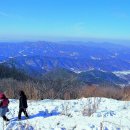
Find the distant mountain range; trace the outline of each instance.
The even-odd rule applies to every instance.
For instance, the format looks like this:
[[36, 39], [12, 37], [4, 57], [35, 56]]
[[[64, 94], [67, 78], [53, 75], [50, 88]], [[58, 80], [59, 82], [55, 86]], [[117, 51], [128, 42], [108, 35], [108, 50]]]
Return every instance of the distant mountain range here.
[[[66, 86], [77, 87], [82, 86], [95, 84], [96, 85], [113, 86], [117, 86], [124, 84], [128, 84], [128, 81], [122, 78], [121, 78], [110, 72], [103, 72], [99, 70], [92, 70], [84, 72], [82, 72], [78, 74], [72, 71], [62, 68], [57, 68], [50, 71], [46, 73], [42, 76], [39, 78], [32, 78], [31, 75], [29, 75], [25, 73], [22, 71], [18, 70], [15, 68], [11, 68], [7, 66], [1, 65], [0, 66], [0, 79], [6, 79], [11, 78], [20, 81], [26, 81], [28, 80], [39, 81], [37, 82], [41, 81], [47, 85], [49, 88], [52, 84], [53, 87], [55, 87], [55, 84], [60, 87], [66, 85], [64, 84], [69, 84]], [[60, 84], [62, 85], [59, 85]]]
[[65, 81], [73, 81], [70, 83], [77, 84], [77, 86], [82, 86], [87, 84], [88, 85], [92, 85], [92, 84], [108, 86], [114, 86], [123, 84], [127, 84], [129, 82], [126, 80], [121, 78], [110, 72], [103, 72], [99, 70], [92, 70], [84, 72], [82, 72], [78, 74], [66, 69], [65, 69], [57, 68], [59, 69], [55, 69], [49, 72], [44, 75], [43, 76], [43, 81], [47, 82], [45, 81], [49, 80], [56, 81], [60, 80]]
[[[90, 70], [97, 70], [101, 72], [101, 74], [104, 74], [104, 71], [107, 72], [130, 70], [130, 47], [116, 44], [108, 43], [83, 42], [77, 41], [66, 41], [58, 43], [53, 42], [39, 41], [37, 42], [31, 42], [11, 43], [7, 43], [1, 42], [0, 45], [0, 64], [2, 64], [6, 65], [10, 67], [15, 66], [16, 68], [28, 73], [30, 75], [40, 77], [53, 70], [56, 68], [63, 68], [77, 73], [84, 72], [85, 72], [85, 73], [81, 73], [79, 79], [81, 79], [85, 80], [84, 75], [86, 78], [86, 76], [90, 78], [87, 82], [90, 80], [93, 72]], [[93, 82], [97, 82], [103, 79], [98, 78], [100, 79], [94, 79]], [[87, 71], [91, 72], [91, 74], [86, 74], [86, 72]], [[106, 78], [108, 82], [109, 81], [109, 77], [104, 77]], [[99, 72], [94, 72], [98, 75]]]

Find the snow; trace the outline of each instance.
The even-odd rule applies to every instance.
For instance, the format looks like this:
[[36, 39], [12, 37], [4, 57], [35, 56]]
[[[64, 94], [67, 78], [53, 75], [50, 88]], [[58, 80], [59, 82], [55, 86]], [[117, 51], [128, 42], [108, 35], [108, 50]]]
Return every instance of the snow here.
[[115, 58], [120, 54], [117, 53], [113, 53], [115, 54], [110, 57]]
[[8, 57], [11, 59], [15, 57], [10, 57], [12, 56]]
[[101, 127], [103, 128], [102, 130], [130, 130], [130, 101], [122, 101], [104, 98], [81, 98], [83, 99], [69, 100], [48, 100], [50, 99], [35, 101], [28, 101], [28, 106], [29, 106], [27, 110], [30, 116], [29, 120], [25, 120], [23, 115], [21, 122], [17, 120], [18, 108], [18, 100], [11, 99], [10, 102], [9, 107], [9, 111], [7, 115], [11, 120], [8, 124], [7, 126], [5, 122], [3, 127], [3, 121], [1, 117], [0, 120], [0, 130], [12, 130], [101, 130]]
[[73, 52], [69, 55], [73, 57], [74, 56], [78, 56], [80, 54], [77, 52]]
[[[119, 77], [128, 81], [128, 78], [126, 76], [130, 75], [130, 70], [125, 70], [127, 71], [115, 71], [112, 73]], [[129, 85], [130, 83], [130, 82], [128, 83]], [[125, 83], [125, 85], [126, 85], [126, 84]]]
[[23, 50], [18, 52], [20, 53], [21, 54], [25, 51]]
[[93, 60], [101, 60], [101, 58], [95, 57], [93, 56], [89, 57]]
[[130, 74], [130, 70], [125, 70], [127, 71], [114, 71], [113, 73], [117, 75], [126, 75]]
[[28, 56], [24, 54], [23, 56], [25, 57]]
[[36, 66], [35, 62], [32, 60], [27, 60], [24, 62], [28, 65]]
[[82, 72], [83, 72], [83, 71], [75, 69], [76, 68], [70, 68], [70, 70], [78, 74]]

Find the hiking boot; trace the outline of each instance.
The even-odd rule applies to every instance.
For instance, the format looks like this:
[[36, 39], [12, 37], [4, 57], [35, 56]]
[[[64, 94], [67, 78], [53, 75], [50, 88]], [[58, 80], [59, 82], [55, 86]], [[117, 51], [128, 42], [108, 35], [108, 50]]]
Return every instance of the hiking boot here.
[[10, 121], [8, 118], [3, 120], [7, 122]]
[[3, 116], [3, 120], [6, 121], [11, 121], [5, 116]]

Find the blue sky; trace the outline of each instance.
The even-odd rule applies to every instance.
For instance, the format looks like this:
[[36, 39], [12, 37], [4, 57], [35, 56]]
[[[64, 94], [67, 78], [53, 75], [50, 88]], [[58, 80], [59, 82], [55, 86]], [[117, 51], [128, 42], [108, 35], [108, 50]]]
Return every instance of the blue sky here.
[[53, 39], [79, 39], [91, 38], [100, 39], [115, 39], [130, 40], [130, 0], [0, 0], [0, 40], [31, 40], [36, 39], [34, 40]]

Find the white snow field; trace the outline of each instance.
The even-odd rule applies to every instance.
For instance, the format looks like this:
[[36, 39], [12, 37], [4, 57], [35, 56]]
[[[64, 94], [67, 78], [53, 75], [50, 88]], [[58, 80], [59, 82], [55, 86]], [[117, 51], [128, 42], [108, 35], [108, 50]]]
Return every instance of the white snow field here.
[[27, 121], [24, 116], [23, 114], [21, 122], [17, 120], [18, 110], [18, 100], [10, 100], [9, 108], [9, 112], [7, 113], [7, 117], [8, 117], [12, 120], [7, 124], [5, 121], [4, 123], [2, 118], [0, 118], [0, 130], [130, 130], [130, 101], [126, 102], [127, 101], [120, 101], [111, 99], [103, 98], [81, 98], [83, 99], [71, 100], [50, 100], [48, 99], [40, 101], [28, 101], [28, 106], [29, 106], [27, 110], [30, 116], [30, 117]]

